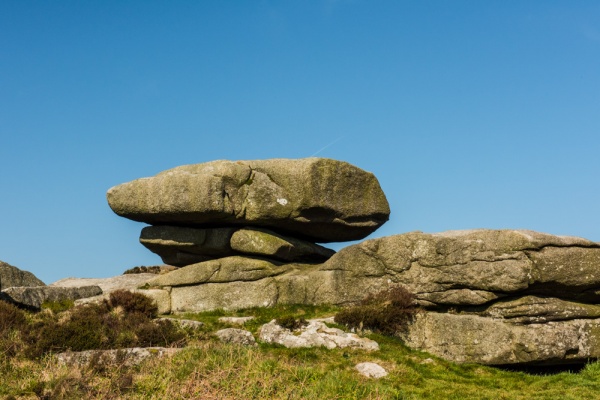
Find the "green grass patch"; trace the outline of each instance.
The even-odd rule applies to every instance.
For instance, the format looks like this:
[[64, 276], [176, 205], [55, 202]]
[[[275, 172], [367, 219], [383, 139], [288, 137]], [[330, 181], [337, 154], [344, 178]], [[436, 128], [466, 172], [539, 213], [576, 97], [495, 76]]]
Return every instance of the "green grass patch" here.
[[[578, 373], [564, 372], [548, 375], [510, 371], [472, 364], [455, 364], [422, 352], [410, 350], [398, 338], [373, 333], [366, 335], [380, 344], [380, 351], [368, 352], [359, 350], [314, 348], [304, 349], [288, 349], [278, 345], [260, 344], [257, 348], [224, 344], [204, 336], [187, 336], [188, 347], [171, 357], [147, 360], [136, 366], [71, 367], [62, 365], [50, 354], [36, 359], [27, 358], [19, 346], [11, 347], [11, 353], [0, 354], [0, 398], [105, 399], [151, 399], [178, 398], [227, 399], [497, 399], [600, 399], [600, 363], [590, 363]], [[263, 323], [282, 318], [307, 319], [330, 316], [340, 309], [332, 307], [281, 306], [269, 309], [250, 309], [233, 312], [218, 311], [174, 316], [204, 321], [203, 331], [226, 326], [218, 322], [220, 316], [254, 316], [255, 320], [246, 324], [254, 332]], [[55, 316], [50, 313], [33, 314], [8, 306], [0, 305], [8, 323], [0, 324], [0, 332], [5, 341], [15, 338], [16, 327], [30, 326], [41, 319], [53, 317], [64, 324], [77, 307]], [[376, 362], [390, 372], [387, 377], [377, 380], [365, 378], [356, 372], [355, 364], [366, 361]], [[130, 315], [122, 310], [129, 307], [131, 314], [142, 315], [147, 308], [136, 299], [129, 301], [126, 297], [120, 305], [113, 304], [109, 315]]]

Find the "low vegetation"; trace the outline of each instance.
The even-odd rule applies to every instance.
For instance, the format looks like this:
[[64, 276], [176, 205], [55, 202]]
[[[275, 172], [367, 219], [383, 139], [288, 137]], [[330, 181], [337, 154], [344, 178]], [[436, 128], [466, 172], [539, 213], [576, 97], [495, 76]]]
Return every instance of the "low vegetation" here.
[[341, 310], [335, 317], [335, 322], [360, 331], [366, 329], [389, 335], [393, 335], [397, 332], [403, 330], [417, 312], [417, 308], [414, 302], [414, 295], [404, 288], [400, 286], [396, 286], [382, 291], [378, 293], [369, 295], [357, 305]]
[[[291, 324], [298, 324], [307, 319], [349, 312], [334, 307], [288, 306], [248, 309], [230, 313], [217, 311], [176, 316], [203, 321], [204, 325], [198, 331], [182, 330], [176, 323], [150, 321], [156, 312], [151, 303], [131, 293], [117, 293], [107, 301], [96, 305], [79, 306], [55, 312], [53, 306], [39, 313], [24, 311], [0, 300], [0, 398], [12, 399], [318, 399], [600, 399], [600, 363], [590, 363], [580, 371], [545, 374], [514, 372], [477, 365], [457, 365], [405, 347], [397, 338], [382, 334], [388, 325], [402, 324], [396, 318], [386, 318], [369, 328], [375, 332], [366, 335], [380, 344], [380, 350], [375, 352], [341, 349], [288, 349], [275, 345], [261, 344], [257, 347], [244, 347], [219, 343], [210, 333], [226, 326], [218, 321], [219, 316], [255, 316], [244, 328], [256, 333], [261, 325], [274, 319]], [[62, 350], [95, 347], [102, 348], [148, 344], [167, 346], [187, 346], [173, 356], [148, 359], [137, 365], [129, 366], [119, 360], [108, 366], [96, 359], [83, 366], [62, 365], [53, 354]], [[377, 380], [362, 377], [354, 369], [355, 364], [365, 361], [377, 362], [390, 373], [387, 377]], [[359, 306], [366, 307], [380, 301], [390, 305], [399, 295], [387, 292]], [[411, 300], [403, 302], [409, 316], [415, 310]], [[368, 319], [355, 317], [353, 321], [368, 325]]]

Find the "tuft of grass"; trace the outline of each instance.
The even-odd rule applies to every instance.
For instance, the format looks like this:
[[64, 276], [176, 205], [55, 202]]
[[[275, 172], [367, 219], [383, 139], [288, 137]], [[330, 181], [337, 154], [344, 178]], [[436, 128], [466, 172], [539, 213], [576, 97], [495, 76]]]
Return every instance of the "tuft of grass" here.
[[74, 301], [70, 299], [61, 299], [63, 300], [51, 301], [46, 301], [41, 304], [41, 310], [49, 310], [55, 313], [59, 313], [70, 309], [74, 307]]

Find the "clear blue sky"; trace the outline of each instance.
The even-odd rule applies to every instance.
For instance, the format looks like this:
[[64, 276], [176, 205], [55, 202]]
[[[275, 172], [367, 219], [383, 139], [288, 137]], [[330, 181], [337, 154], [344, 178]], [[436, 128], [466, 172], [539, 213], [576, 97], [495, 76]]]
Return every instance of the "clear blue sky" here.
[[600, 1], [362, 1], [47, 1], [7, 0], [0, 1], [0, 259], [37, 275], [47, 283], [69, 276], [98, 277], [114, 276], [136, 265], [159, 265], [161, 261], [137, 242], [142, 225], [113, 215], [104, 196], [109, 187], [179, 165], [222, 159], [302, 158], [314, 155], [348, 161], [377, 175], [392, 208], [391, 220], [370, 237], [420, 230], [427, 232], [475, 228], [524, 228], [600, 241]]

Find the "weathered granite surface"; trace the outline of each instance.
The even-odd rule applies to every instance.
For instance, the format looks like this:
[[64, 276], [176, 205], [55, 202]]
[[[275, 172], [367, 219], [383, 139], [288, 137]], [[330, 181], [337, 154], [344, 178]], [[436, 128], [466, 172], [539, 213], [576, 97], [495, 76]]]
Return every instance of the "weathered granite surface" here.
[[37, 286], [44, 286], [45, 284], [30, 272], [22, 270], [5, 262], [0, 261], [0, 291], [12, 287]]
[[[600, 335], [600, 244], [579, 238], [561, 237], [524, 230], [472, 230], [430, 234], [415, 232], [370, 240], [344, 248], [322, 264], [278, 263], [241, 257], [231, 257], [190, 265], [150, 280], [149, 285], [170, 290], [172, 312], [201, 311], [219, 308], [231, 309], [280, 304], [350, 304], [358, 302], [367, 295], [395, 285], [402, 285], [413, 293], [423, 309], [403, 337], [409, 345], [455, 361], [494, 364], [528, 363], [543, 364], [582, 362], [598, 356]], [[493, 352], [484, 346], [495, 343]]]
[[107, 197], [110, 207], [120, 216], [154, 225], [171, 225], [200, 227], [241, 225], [269, 228], [288, 235], [320, 242], [356, 240], [364, 238], [388, 220], [390, 211], [386, 198], [374, 175], [345, 162], [321, 158], [279, 159], [248, 161], [218, 161], [177, 167], [160, 173], [153, 177], [140, 179], [119, 185], [108, 190]]

